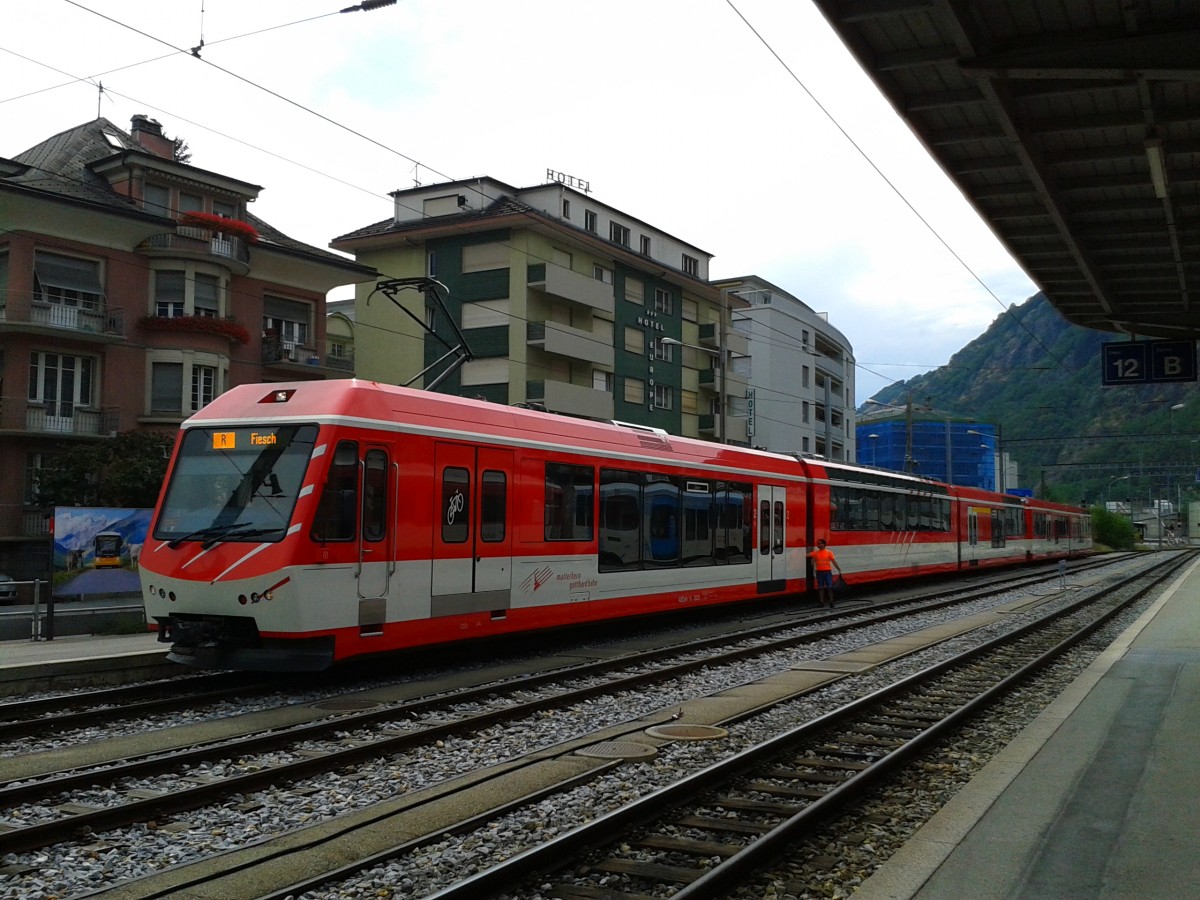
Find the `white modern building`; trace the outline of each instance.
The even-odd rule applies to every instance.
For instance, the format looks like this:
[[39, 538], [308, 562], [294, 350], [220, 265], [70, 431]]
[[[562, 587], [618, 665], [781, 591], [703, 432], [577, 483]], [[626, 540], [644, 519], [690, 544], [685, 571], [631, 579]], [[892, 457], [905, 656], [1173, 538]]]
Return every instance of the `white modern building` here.
[[731, 325], [748, 337], [753, 356], [745, 403], [748, 443], [776, 452], [798, 452], [840, 461], [855, 460], [854, 362], [852, 346], [841, 332], [829, 324], [827, 313], [817, 312], [791, 294], [755, 275], [713, 281], [713, 285], [738, 302]]

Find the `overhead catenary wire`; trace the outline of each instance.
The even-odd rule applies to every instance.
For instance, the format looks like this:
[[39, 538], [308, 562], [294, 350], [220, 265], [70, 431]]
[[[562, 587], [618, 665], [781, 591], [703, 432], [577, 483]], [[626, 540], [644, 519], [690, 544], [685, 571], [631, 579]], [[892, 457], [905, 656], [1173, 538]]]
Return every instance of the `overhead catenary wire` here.
[[[220, 66], [216, 66], [208, 60], [200, 59], [207, 65], [214, 65], [214, 67], [227, 74], [241, 81], [258, 89], [263, 90], [282, 101], [290, 104], [308, 113], [316, 116], [336, 126], [345, 130], [351, 134], [362, 139], [369, 141], [377, 146], [381, 147], [398, 156], [416, 165], [423, 166], [430, 171], [436, 174], [440, 177], [452, 180], [447, 176], [427, 164], [418, 162], [412, 157], [366, 135], [360, 130], [346, 126], [332, 118], [286, 97], [278, 92], [265, 87], [230, 70]], [[105, 18], [123, 27], [126, 27], [150, 39], [155, 40], [173, 49], [174, 53], [169, 55], [173, 55], [177, 53], [188, 53], [184, 48], [175, 46], [169, 42], [165, 41], [148, 34], [145, 32], [127, 25], [109, 17], [91, 10], [81, 3], [75, 2], [75, 0], [68, 0], [66, 1], [83, 10], [96, 15], [100, 15]], [[270, 154], [277, 158], [284, 159], [289, 162], [307, 169], [327, 177], [332, 177], [325, 173], [315, 169], [310, 168], [278, 154]], [[333, 179], [356, 189], [365, 191], [375, 196], [379, 196], [377, 192], [372, 191], [356, 186], [337, 178]], [[864, 364], [854, 361], [854, 365], [855, 365], [864, 371], [877, 375], [879, 377], [884, 377], [868, 368]], [[244, 144], [265, 153], [272, 153], [270, 152], [243, 141], [240, 142]], [[312, 21], [318, 18], [323, 18], [326, 16], [321, 16], [297, 21], [301, 22]], [[271, 29], [262, 29], [256, 32], [250, 32], [247, 34], [258, 34]], [[808, 89], [796, 78], [797, 83], [808, 93]], [[379, 5], [381, 4], [362, 4], [363, 7]], [[912, 364], [914, 368], [924, 368], [918, 364], [917, 364]], [[731, 2], [731, 6], [738, 14], [741, 18], [741, 13], [737, 11]], [[228, 135], [223, 135], [223, 136], [231, 139], [237, 141], [237, 138], [233, 138]], [[284, 25], [279, 26], [275, 26], [273, 28], [288, 27]], [[180, 117], [182, 121], [191, 121], [187, 119]], [[326, 15], [335, 15], [339, 13], [330, 13]], [[779, 58], [772, 49], [772, 54]], [[207, 46], [210, 46], [218, 42], [213, 42]], [[847, 139], [852, 141], [847, 134]], [[342, 10], [338, 12], [343, 12], [348, 10]], [[764, 40], [764, 44], [769, 47]], [[758, 35], [757, 30], [754, 34]], [[296, 23], [287, 23], [290, 24], [298, 24]], [[233, 39], [225, 39], [229, 41]], [[218, 134], [221, 132], [213, 132]], [[520, 318], [515, 316], [512, 318]], [[522, 249], [520, 248], [512, 248], [515, 249]], [[993, 298], [996, 295], [992, 294]], [[746, 20], [742, 17], [744, 22]], [[978, 279], [978, 276], [974, 276]], [[888, 365], [892, 365], [890, 362]], [[971, 274], [974, 275], [973, 271]], [[759, 36], [761, 41], [761, 36]], [[969, 272], [969, 267], [967, 267]]]

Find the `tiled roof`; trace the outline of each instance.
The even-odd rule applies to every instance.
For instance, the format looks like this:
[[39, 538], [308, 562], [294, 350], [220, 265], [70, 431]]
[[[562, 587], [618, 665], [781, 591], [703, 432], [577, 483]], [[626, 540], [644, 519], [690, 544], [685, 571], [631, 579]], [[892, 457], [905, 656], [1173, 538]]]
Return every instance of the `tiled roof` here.
[[[509, 215], [530, 215], [542, 219], [546, 218], [544, 213], [522, 202], [507, 196], [502, 196], [482, 210], [445, 217], [445, 221], [468, 228], [470, 224], [483, 220]], [[392, 217], [335, 238], [333, 243], [389, 234], [397, 234], [427, 228], [432, 224], [439, 224], [437, 219], [423, 218], [397, 223]]]
[[[52, 136], [12, 159], [28, 168], [22, 173], [0, 178], [0, 189], [10, 186], [51, 195], [61, 199], [106, 207], [118, 212], [157, 218], [111, 188], [107, 180], [92, 169], [96, 163], [122, 152], [143, 152], [130, 135], [102, 117]], [[372, 270], [341, 255], [291, 238], [253, 214], [247, 213], [245, 220], [259, 232], [260, 243], [279, 250], [303, 255], [363, 272]], [[109, 134], [120, 147], [114, 147], [105, 136]]]
[[103, 132], [114, 134], [131, 150], [133, 146], [132, 138], [104, 118], [100, 118], [56, 134], [13, 158], [28, 167], [24, 174], [3, 179], [0, 183], [55, 195], [64, 199], [111, 207], [116, 211], [142, 212], [133, 202], [115, 192], [104, 178], [92, 171], [91, 165], [118, 152], [104, 139]]
[[301, 242], [286, 235], [268, 223], [251, 213], [247, 212], [244, 219], [255, 228], [259, 235], [259, 245], [272, 245], [282, 250], [300, 253], [323, 259], [366, 272], [373, 271], [371, 267], [365, 266], [336, 253]]

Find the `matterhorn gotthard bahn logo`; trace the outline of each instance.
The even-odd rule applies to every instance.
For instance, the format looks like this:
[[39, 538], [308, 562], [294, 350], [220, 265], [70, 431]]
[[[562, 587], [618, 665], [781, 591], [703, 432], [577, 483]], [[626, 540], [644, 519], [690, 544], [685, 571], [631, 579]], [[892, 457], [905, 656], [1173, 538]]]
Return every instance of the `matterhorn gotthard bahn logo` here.
[[531, 591], [535, 592], [546, 583], [553, 579], [553, 569], [549, 566], [543, 566], [533, 571], [522, 583], [523, 588], [527, 591]]

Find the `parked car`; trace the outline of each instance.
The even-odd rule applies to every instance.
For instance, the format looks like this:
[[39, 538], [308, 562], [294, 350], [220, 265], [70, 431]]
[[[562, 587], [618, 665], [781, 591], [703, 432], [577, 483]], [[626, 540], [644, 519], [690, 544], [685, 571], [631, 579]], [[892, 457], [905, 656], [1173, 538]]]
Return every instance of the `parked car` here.
[[15, 602], [17, 599], [17, 589], [11, 576], [6, 574], [0, 573], [0, 603], [9, 602]]

